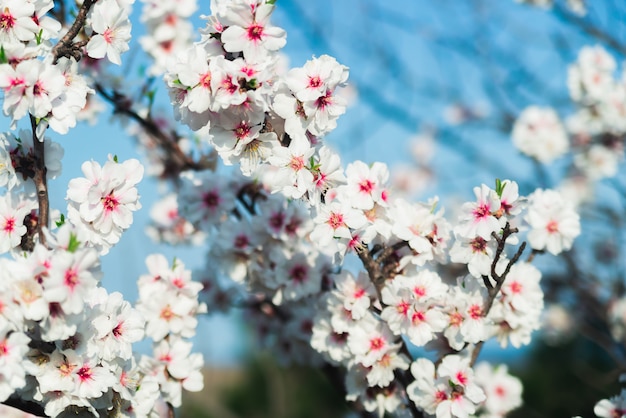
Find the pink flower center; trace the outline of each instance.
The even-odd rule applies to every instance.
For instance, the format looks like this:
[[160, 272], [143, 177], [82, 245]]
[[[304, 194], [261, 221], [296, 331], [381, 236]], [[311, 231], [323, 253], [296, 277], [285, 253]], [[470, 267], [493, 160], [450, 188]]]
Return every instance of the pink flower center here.
[[40, 82], [38, 80], [33, 87], [33, 95], [36, 96], [41, 96], [47, 93], [47, 92]]
[[450, 315], [450, 321], [449, 321], [451, 326], [460, 326], [460, 325], [463, 321], [463, 317], [459, 312], [455, 312]]
[[491, 214], [490, 206], [486, 203], [484, 203], [475, 208], [472, 213], [476, 221], [477, 220], [481, 220], [490, 216]]
[[378, 351], [385, 347], [385, 340], [381, 337], [375, 337], [370, 340], [370, 350], [373, 351]]
[[327, 222], [331, 227], [334, 231], [335, 230], [341, 227], [345, 226], [343, 215], [344, 214], [333, 212], [331, 212], [329, 218]]
[[119, 202], [117, 198], [111, 194], [109, 194], [101, 199], [104, 209], [105, 212], [111, 212], [115, 210], [119, 204]]
[[211, 74], [212, 73], [208, 72], [207, 73], [201, 76], [200, 79], [199, 84], [204, 88], [210, 88], [211, 78]]
[[65, 271], [64, 281], [65, 285], [71, 289], [74, 289], [75, 286], [79, 284], [79, 278], [76, 269], [71, 268]]
[[233, 94], [239, 90], [239, 85], [232, 82], [232, 78], [231, 77], [227, 77], [222, 80], [221, 86], [224, 89], [229, 92], [228, 93], [232, 95]]
[[111, 28], [107, 28], [102, 35], [104, 39], [107, 44], [112, 44], [113, 42], [113, 31]]
[[263, 26], [257, 24], [253, 24], [247, 28], [247, 35], [249, 40], [254, 42], [262, 40], [262, 37], [264, 33], [264, 29]]
[[165, 23], [169, 25], [173, 26], [177, 23], [178, 19], [177, 15], [174, 13], [169, 13], [165, 19]]
[[322, 82], [319, 76], [314, 76], [309, 78], [309, 87], [312, 88], [319, 88], [322, 84]]
[[305, 165], [304, 160], [302, 156], [293, 156], [289, 164], [290, 168], [294, 171], [299, 171], [304, 168]]
[[416, 311], [412, 316], [412, 322], [413, 324], [420, 323], [425, 321], [425, 316], [424, 312], [418, 311]]
[[9, 88], [19, 86], [24, 84], [25, 82], [24, 78], [20, 77], [10, 78], [10, 83]]
[[330, 335], [330, 339], [334, 342], [338, 344], [346, 344], [349, 333], [338, 333], [334, 332]]
[[496, 386], [494, 390], [496, 396], [500, 397], [504, 397], [506, 393], [505, 389], [501, 386]]
[[168, 321], [172, 319], [175, 315], [169, 305], [166, 306], [166, 307], [161, 310], [161, 312], [160, 317], [166, 321]]
[[293, 218], [285, 227], [285, 229], [286, 233], [290, 236], [295, 236], [302, 222], [301, 219], [295, 218]]
[[234, 247], [238, 249], [242, 249], [246, 248], [249, 244], [250, 242], [247, 236], [242, 234], [236, 237], [234, 243]]
[[314, 181], [315, 183], [317, 188], [322, 188], [325, 186], [327, 177], [328, 176], [324, 173], [320, 172], [314, 175]]
[[246, 66], [242, 67], [240, 71], [248, 77], [253, 77], [256, 73], [256, 71], [254, 67], [253, 67]]
[[440, 403], [448, 399], [448, 397], [445, 391], [438, 391], [435, 393], [435, 397], [436, 403]]
[[523, 287], [522, 286], [519, 282], [515, 281], [514, 281], [510, 284], [510, 288], [512, 293], [517, 294], [521, 293]]
[[113, 335], [117, 338], [118, 338], [123, 335], [123, 327], [124, 323], [122, 322], [120, 322], [112, 331]]
[[426, 291], [424, 287], [422, 286], [415, 286], [413, 289], [414, 294], [419, 297], [422, 297], [426, 295]]
[[15, 219], [16, 218], [8, 218], [10, 219], [6, 219], [3, 229], [5, 232], [10, 234], [11, 233], [14, 231], [16, 222]]
[[5, 7], [4, 11], [0, 16], [0, 29], [5, 30], [13, 28], [15, 24], [15, 18], [11, 15], [9, 10], [8, 7]]
[[464, 386], [467, 384], [468, 380], [467, 376], [462, 371], [458, 371], [455, 376], [457, 381], [459, 384]]
[[512, 205], [505, 201], [501, 201], [501, 205], [500, 209], [503, 213], [508, 214], [513, 207]]
[[365, 179], [359, 183], [359, 190], [364, 193], [370, 194], [374, 188], [374, 184], [371, 180], [367, 179]]
[[332, 104], [332, 93], [330, 90], [326, 92], [326, 94], [320, 97], [316, 100], [316, 107], [319, 109], [323, 110], [328, 106]]
[[487, 241], [481, 237], [476, 237], [469, 243], [473, 253], [486, 253]]
[[354, 299], [359, 299], [365, 295], [365, 290], [361, 288], [359, 288], [355, 290], [353, 294]]
[[482, 316], [482, 309], [479, 305], [475, 304], [469, 308], [468, 313], [471, 318], [475, 320], [481, 318]]
[[250, 126], [248, 126], [247, 122], [240, 122], [235, 129], [234, 132], [238, 140], [241, 140], [245, 138], [249, 135], [251, 129]]
[[1, 357], [8, 354], [9, 350], [8, 344], [7, 343], [5, 339], [4, 341], [0, 342], [0, 357]]
[[399, 304], [398, 304], [396, 308], [398, 313], [402, 314], [403, 316], [407, 316], [407, 315], [410, 305], [408, 302], [404, 301]]
[[88, 380], [91, 380], [93, 373], [91, 369], [88, 365], [85, 365], [79, 369], [77, 373], [78, 376], [81, 381], [84, 382]]
[[211, 192], [206, 193], [203, 198], [203, 202], [205, 206], [211, 209], [214, 209], [219, 205], [220, 201], [219, 194], [214, 191], [209, 191]]
[[546, 230], [551, 234], [556, 233], [559, 231], [559, 226], [557, 221], [553, 220], [552, 220], [548, 222], [546, 226]]
[[296, 265], [290, 270], [289, 275], [292, 280], [297, 283], [302, 283], [306, 281], [307, 279], [307, 274], [308, 272], [306, 267], [301, 265]]
[[378, 362], [379, 365], [383, 367], [389, 367], [391, 363], [392, 359], [391, 355], [388, 353], [387, 353], [382, 356], [382, 357]]
[[277, 212], [270, 217], [269, 222], [270, 226], [275, 230], [277, 230], [281, 229], [284, 224], [285, 220], [285, 214], [281, 212]]

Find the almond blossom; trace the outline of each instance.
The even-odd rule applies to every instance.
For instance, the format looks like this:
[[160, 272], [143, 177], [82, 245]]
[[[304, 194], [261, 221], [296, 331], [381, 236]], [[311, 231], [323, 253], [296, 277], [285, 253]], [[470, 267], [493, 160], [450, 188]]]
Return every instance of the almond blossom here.
[[132, 212], [141, 208], [136, 184], [140, 181], [143, 175], [143, 167], [135, 158], [119, 163], [112, 158], [102, 166], [98, 163], [93, 161], [83, 163], [82, 168], [85, 178], [77, 178], [70, 181], [67, 193], [68, 207], [68, 218], [73, 224], [89, 233], [89, 240], [103, 252], [108, 252], [108, 248], [119, 241], [122, 231], [126, 229], [131, 225], [133, 218]]
[[539, 189], [532, 194], [529, 198], [530, 202], [528, 212], [525, 217], [531, 228], [528, 237], [530, 244], [533, 249], [540, 250], [544, 249], [554, 255], [571, 248], [574, 238], [580, 234], [580, 227], [579, 216], [568, 203], [564, 201], [558, 192], [551, 190], [543, 190]]
[[90, 16], [91, 27], [94, 32], [86, 46], [87, 55], [93, 58], [100, 59], [106, 56], [108, 60], [117, 65], [121, 65], [121, 54], [129, 49], [128, 43], [131, 37], [131, 26], [128, 16], [128, 11], [118, 5], [117, 1], [113, 0], [102, 0], [93, 6]]
[[286, 42], [286, 35], [284, 30], [269, 24], [269, 18], [275, 5], [264, 3], [251, 7], [247, 2], [241, 1], [236, 3], [229, 8], [223, 19], [224, 24], [229, 26], [222, 33], [222, 39], [226, 52], [243, 52], [245, 59], [251, 62], [258, 62], [265, 58], [267, 54], [283, 47]]

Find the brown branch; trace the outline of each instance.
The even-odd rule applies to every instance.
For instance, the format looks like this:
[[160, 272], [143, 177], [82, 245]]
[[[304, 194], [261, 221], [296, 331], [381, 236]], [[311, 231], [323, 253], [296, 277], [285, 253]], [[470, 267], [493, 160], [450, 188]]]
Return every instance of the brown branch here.
[[37, 123], [35, 117], [30, 115], [31, 126], [33, 139], [34, 159], [35, 159], [33, 180], [36, 188], [38, 203], [38, 210], [37, 231], [40, 243], [46, 246], [46, 240], [42, 229], [48, 227], [49, 219], [49, 199], [47, 183], [47, 169], [45, 165], [45, 154], [44, 139], [40, 141], [36, 134], [37, 128]]
[[78, 13], [74, 22], [68, 31], [52, 49], [52, 53], [54, 57], [54, 63], [56, 63], [60, 57], [73, 57], [78, 62], [82, 56], [81, 48], [85, 43], [74, 43], [74, 39], [84, 27], [87, 15], [92, 6], [97, 0], [84, 0], [84, 1]]
[[553, 10], [554, 14], [559, 18], [573, 26], [578, 28], [586, 34], [604, 43], [614, 50], [626, 56], [626, 46], [621, 42], [608, 33], [603, 31], [597, 27], [590, 24], [584, 19], [564, 9], [561, 5], [555, 4]]
[[[496, 282], [495, 286], [491, 284], [488, 277], [482, 276], [488, 291], [488, 297], [483, 307], [483, 316], [486, 317], [490, 311], [496, 298], [502, 287], [512, 267], [520, 258], [524, 251], [526, 246], [526, 242], [522, 242], [514, 256], [509, 261], [505, 269], [501, 275], [497, 274], [496, 269], [498, 263], [504, 251], [504, 248], [507, 238], [518, 231], [516, 228], [510, 228], [508, 221], [502, 231], [502, 237], [498, 237], [494, 231], [492, 235], [498, 243], [498, 245], [494, 259], [491, 266], [491, 276]], [[470, 364], [473, 367], [484, 345], [484, 341], [480, 341], [475, 345], [471, 355]]]
[[131, 106], [132, 101], [126, 96], [116, 91], [110, 93], [106, 91], [102, 85], [96, 83], [95, 87], [97, 92], [108, 102], [114, 106], [114, 113], [126, 115], [141, 126], [155, 141], [166, 153], [167, 157], [172, 161], [164, 161], [166, 168], [165, 172], [175, 177], [181, 172], [187, 170], [191, 170], [200, 171], [206, 169], [213, 169], [215, 162], [211, 159], [204, 159], [197, 162], [183, 152], [178, 143], [180, 137], [174, 132], [168, 134], [163, 131], [150, 116], [143, 117], [133, 110]]
[[39, 417], [47, 417], [42, 406], [34, 402], [28, 401], [19, 398], [11, 397], [1, 403], [5, 405], [22, 411]]

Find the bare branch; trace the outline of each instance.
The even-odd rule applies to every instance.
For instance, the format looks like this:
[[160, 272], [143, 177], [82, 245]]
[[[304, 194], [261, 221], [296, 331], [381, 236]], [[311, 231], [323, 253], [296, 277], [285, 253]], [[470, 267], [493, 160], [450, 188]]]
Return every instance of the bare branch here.
[[84, 27], [87, 15], [92, 6], [97, 0], [85, 0], [79, 10], [74, 22], [68, 31], [52, 49], [52, 53], [54, 57], [55, 64], [61, 56], [72, 57], [78, 62], [82, 56], [81, 48], [84, 46], [84, 42], [74, 43], [75, 38]]

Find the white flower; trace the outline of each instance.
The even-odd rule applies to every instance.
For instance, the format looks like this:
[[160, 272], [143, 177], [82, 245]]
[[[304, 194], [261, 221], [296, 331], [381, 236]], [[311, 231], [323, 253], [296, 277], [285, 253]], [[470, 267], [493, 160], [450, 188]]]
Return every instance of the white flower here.
[[554, 255], [558, 254], [564, 250], [570, 249], [574, 240], [580, 233], [580, 225], [579, 216], [569, 204], [563, 200], [561, 196], [557, 191], [539, 189], [529, 196], [529, 206], [527, 214], [524, 218], [529, 225], [531, 229], [528, 234], [528, 239], [532, 248], [536, 250], [546, 250]]
[[131, 24], [128, 18], [128, 11], [118, 5], [117, 1], [113, 0], [102, 0], [94, 5], [90, 15], [90, 21], [92, 29], [95, 33], [86, 45], [87, 55], [93, 58], [100, 59], [106, 56], [112, 63], [120, 65], [121, 61], [120, 54], [129, 49], [128, 43], [130, 39]]
[[90, 233], [90, 242], [100, 248], [102, 252], [107, 252], [108, 248], [118, 242], [122, 232], [132, 224], [133, 218], [132, 212], [141, 208], [138, 192], [136, 186], [143, 176], [143, 166], [135, 158], [119, 163], [111, 159], [102, 166], [93, 161], [83, 163], [81, 168], [86, 177], [71, 179], [67, 193], [68, 207], [68, 217], [71, 222]]
[[555, 111], [551, 108], [541, 108], [536, 106], [532, 106], [527, 108], [520, 114], [513, 127], [512, 136], [514, 145], [523, 153], [534, 158], [543, 163], [548, 163], [567, 152], [569, 148], [569, 142], [565, 130], [560, 121]]
[[28, 231], [24, 223], [24, 219], [31, 211], [31, 205], [21, 202], [17, 194], [13, 193], [8, 193], [0, 197], [0, 253], [4, 253], [20, 245], [21, 237]]
[[269, 22], [269, 18], [274, 9], [273, 5], [265, 4], [252, 8], [244, 2], [234, 5], [228, 9], [225, 21], [229, 26], [222, 32], [221, 39], [224, 44], [224, 49], [229, 52], [243, 52], [245, 59], [250, 62], [259, 62], [265, 59], [269, 52], [277, 51], [286, 44], [286, 35], [283, 29], [273, 26]]
[[504, 416], [514, 409], [522, 405], [522, 385], [519, 379], [508, 374], [508, 370], [506, 365], [499, 365], [495, 367], [486, 362], [481, 362], [475, 366], [475, 373], [476, 383], [484, 389], [486, 397], [484, 405], [488, 413], [492, 416]]
[[28, 350], [28, 344], [30, 340], [26, 335], [20, 332], [13, 332], [8, 325], [8, 323], [0, 321], [0, 402], [4, 401], [18, 389], [23, 387], [26, 383], [25, 378], [24, 359]]

